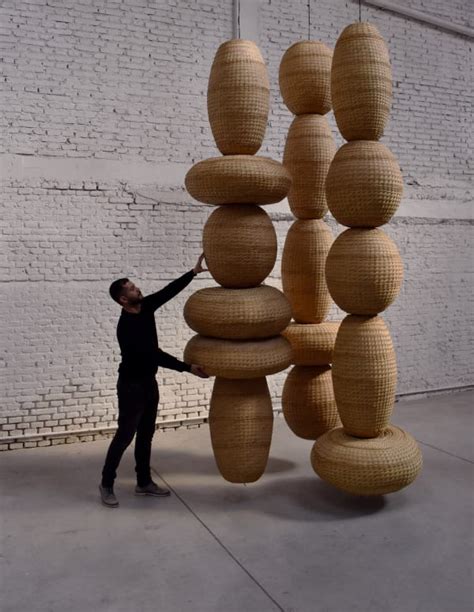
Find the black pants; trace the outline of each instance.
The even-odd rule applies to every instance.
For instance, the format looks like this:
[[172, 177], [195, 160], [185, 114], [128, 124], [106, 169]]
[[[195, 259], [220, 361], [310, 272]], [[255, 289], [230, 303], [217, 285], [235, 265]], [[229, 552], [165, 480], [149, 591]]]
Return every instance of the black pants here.
[[132, 441], [136, 432], [135, 455], [137, 482], [138, 486], [146, 486], [151, 480], [150, 462], [152, 439], [154, 434], [159, 396], [158, 386], [154, 377], [146, 380], [134, 381], [123, 380], [119, 377], [117, 385], [119, 416], [118, 414], [118, 428], [108, 450], [102, 474], [102, 486], [112, 487], [116, 476], [116, 472], [123, 454]]

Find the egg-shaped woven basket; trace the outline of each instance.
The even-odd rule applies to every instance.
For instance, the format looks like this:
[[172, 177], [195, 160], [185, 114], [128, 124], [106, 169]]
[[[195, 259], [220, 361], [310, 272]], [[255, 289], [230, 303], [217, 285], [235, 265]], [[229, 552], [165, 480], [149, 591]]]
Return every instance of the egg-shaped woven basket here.
[[383, 134], [390, 112], [392, 96], [392, 75], [388, 51], [383, 39], [375, 26], [369, 23], [355, 23], [345, 28], [337, 40], [333, 55], [331, 73], [331, 94], [334, 113], [338, 127], [344, 138], [349, 141], [358, 140], [378, 140]]
[[219, 471], [226, 480], [233, 483], [249, 483], [258, 480], [263, 473], [267, 464], [272, 435], [273, 415], [270, 393], [265, 378], [259, 378], [251, 380], [230, 380], [223, 378], [216, 378], [212, 392], [209, 416], [210, 435], [215, 458]]
[[331, 304], [331, 298], [326, 283], [324, 272], [326, 259], [333, 240], [333, 235], [328, 225], [322, 220], [312, 219], [308, 220], [296, 220], [291, 226], [287, 234], [282, 255], [281, 273], [283, 290], [290, 303], [294, 320], [299, 323], [321, 323], [329, 311]]
[[400, 203], [403, 192], [403, 180], [397, 160], [390, 150], [381, 143], [374, 141], [354, 141], [345, 144], [338, 150], [330, 167], [326, 181], [326, 193], [329, 209], [338, 222], [349, 227], [376, 227], [387, 223], [395, 213]]
[[277, 236], [271, 220], [267, 213], [256, 205], [244, 204], [219, 207], [211, 214], [203, 229], [203, 248], [208, 269], [216, 282], [224, 287], [233, 288], [244, 288], [255, 287], [261, 284], [270, 273], [274, 266], [277, 254]]
[[336, 151], [336, 145], [326, 118], [320, 115], [309, 114], [296, 117], [291, 124], [286, 141], [283, 163], [294, 179], [288, 194], [288, 200], [291, 211], [298, 219], [318, 219], [323, 217], [328, 211], [325, 190], [325, 180], [332, 160]]
[[268, 119], [270, 91], [267, 69], [259, 49], [253, 41], [234, 39], [221, 44], [216, 54], [211, 69], [208, 86], [207, 98], [208, 114], [212, 132], [218, 148], [223, 155], [245, 154], [254, 155], [262, 144]]
[[349, 435], [368, 438], [379, 436], [389, 424], [393, 409], [397, 382], [397, 367], [396, 356], [389, 331], [381, 317], [363, 317], [349, 314], [341, 323], [336, 339], [333, 358], [333, 377], [335, 397], [343, 426]]
[[295, 435], [304, 439], [316, 440], [320, 436], [335, 427], [341, 425], [334, 396], [330, 366], [324, 366], [296, 366], [291, 369], [284, 383], [282, 394], [282, 408], [284, 417], [288, 425]]
[[286, 105], [294, 115], [308, 114], [316, 114], [325, 115], [331, 108], [330, 79], [332, 50], [320, 41], [298, 41], [286, 50], [282, 58], [279, 70], [279, 82], [281, 94]]
[[342, 309], [348, 313], [364, 315], [375, 315], [385, 310], [396, 298], [400, 290], [403, 279], [403, 264], [396, 245], [383, 231], [376, 229], [348, 229], [335, 240], [327, 257], [326, 264], [326, 278], [327, 286], [334, 302]]
[[333, 429], [319, 438], [314, 444], [311, 455], [311, 461], [314, 471], [323, 479], [339, 489], [353, 494], [366, 496], [387, 494], [400, 490], [413, 482], [422, 469], [422, 454], [415, 440], [410, 434], [391, 424], [378, 438], [362, 439], [350, 436], [341, 428]]
[[285, 369], [290, 365], [291, 355], [291, 347], [288, 341], [281, 336], [254, 341], [245, 341], [216, 339], [197, 335], [190, 339], [185, 348], [184, 355], [184, 361], [201, 365], [209, 375], [232, 379], [252, 379], [276, 373]]
[[291, 176], [289, 171], [279, 162], [269, 158], [246, 155], [230, 155], [221, 157], [210, 158], [199, 162], [190, 169], [185, 178], [185, 186], [192, 197], [201, 202], [215, 205], [228, 204], [249, 203], [263, 205], [276, 203], [286, 197], [291, 184]]
[[274, 337], [282, 332], [288, 325], [291, 319], [291, 309], [287, 299], [281, 291], [274, 287], [262, 285], [258, 287], [246, 289], [228, 289], [220, 287], [214, 287], [202, 289], [190, 296], [184, 307], [184, 317], [188, 325], [199, 334], [211, 337], [227, 339], [238, 339], [242, 340]]
[[281, 334], [290, 342], [292, 349], [292, 363], [299, 366], [324, 365], [332, 363], [334, 346], [338, 329], [341, 321], [334, 322], [330, 321], [317, 324], [307, 324], [291, 323]]

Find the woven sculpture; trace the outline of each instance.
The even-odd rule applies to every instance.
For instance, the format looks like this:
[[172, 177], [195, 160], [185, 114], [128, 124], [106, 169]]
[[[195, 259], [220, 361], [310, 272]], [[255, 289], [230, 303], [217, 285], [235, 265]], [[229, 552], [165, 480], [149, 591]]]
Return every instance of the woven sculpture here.
[[412, 436], [389, 423], [394, 404], [397, 374], [396, 358], [389, 332], [381, 317], [375, 316], [391, 304], [400, 290], [403, 274], [403, 267], [396, 245], [380, 230], [374, 228], [387, 222], [399, 206], [402, 189], [401, 175], [394, 157], [386, 147], [375, 141], [382, 135], [390, 110], [391, 78], [387, 49], [377, 29], [370, 24], [358, 23], [345, 28], [336, 45], [331, 72], [332, 100], [337, 123], [344, 137], [351, 141], [338, 151], [330, 167], [326, 184], [326, 192], [329, 209], [340, 222], [353, 228], [342, 233], [333, 244], [326, 260], [327, 286], [334, 301], [349, 314], [339, 326], [333, 356], [333, 384], [338, 410], [343, 426], [321, 436], [314, 445], [311, 457], [312, 466], [318, 475], [342, 490], [360, 495], [378, 495], [396, 491], [410, 484], [416, 477], [422, 466], [421, 452]]

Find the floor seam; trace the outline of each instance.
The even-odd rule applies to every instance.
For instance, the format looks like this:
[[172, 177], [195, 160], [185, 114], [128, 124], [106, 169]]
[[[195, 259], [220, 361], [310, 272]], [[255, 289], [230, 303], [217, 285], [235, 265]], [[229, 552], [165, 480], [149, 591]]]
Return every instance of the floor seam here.
[[457, 455], [433, 445], [422, 441], [417, 438], [418, 442], [423, 445], [439, 451], [453, 457], [471, 464], [474, 464], [474, 461], [471, 460]]

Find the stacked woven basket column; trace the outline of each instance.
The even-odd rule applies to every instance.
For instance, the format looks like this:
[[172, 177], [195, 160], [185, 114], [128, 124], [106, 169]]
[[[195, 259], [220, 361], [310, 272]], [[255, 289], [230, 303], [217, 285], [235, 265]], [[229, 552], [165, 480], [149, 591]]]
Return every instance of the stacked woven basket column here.
[[211, 399], [209, 421], [212, 445], [217, 465], [223, 477], [230, 482], [243, 483], [256, 481], [264, 472], [268, 458], [273, 426], [273, 409], [265, 376], [284, 370], [290, 363], [291, 345], [280, 333], [288, 326], [291, 316], [290, 305], [282, 292], [262, 283], [276, 264], [277, 238], [271, 219], [261, 206], [279, 202], [286, 196], [291, 184], [291, 176], [281, 163], [268, 158], [255, 155], [262, 143], [269, 113], [269, 83], [265, 64], [257, 46], [251, 41], [235, 39], [223, 43], [218, 49], [211, 69], [208, 91], [208, 111], [211, 128], [218, 148], [223, 156], [204, 160], [191, 168], [185, 180], [187, 190], [197, 201], [217, 206], [206, 223], [203, 232], [203, 248], [208, 269], [219, 286], [202, 289], [191, 296], [185, 305], [184, 314], [187, 323], [197, 333], [185, 347], [185, 361], [202, 364], [209, 374], [216, 376]]
[[337, 334], [333, 358], [333, 382], [338, 411], [343, 425], [321, 436], [314, 445], [311, 458], [313, 467], [318, 475], [340, 489], [356, 494], [377, 495], [396, 491], [410, 484], [420, 471], [422, 463], [421, 453], [414, 439], [401, 429], [390, 424], [395, 398], [397, 375], [396, 358], [389, 331], [379, 314], [393, 302], [400, 290], [403, 274], [403, 266], [396, 244], [378, 227], [388, 222], [398, 208], [402, 196], [403, 182], [398, 164], [392, 153], [380, 142], [389, 114], [391, 102], [391, 70], [387, 48], [377, 29], [369, 23], [357, 23], [346, 27], [338, 39], [334, 52], [331, 71], [331, 93], [336, 122], [347, 143], [338, 150], [330, 166], [326, 181], [326, 193], [329, 209], [338, 222], [350, 228], [339, 235], [330, 249], [326, 263], [326, 280], [330, 294], [338, 306], [350, 314], [342, 322]]

